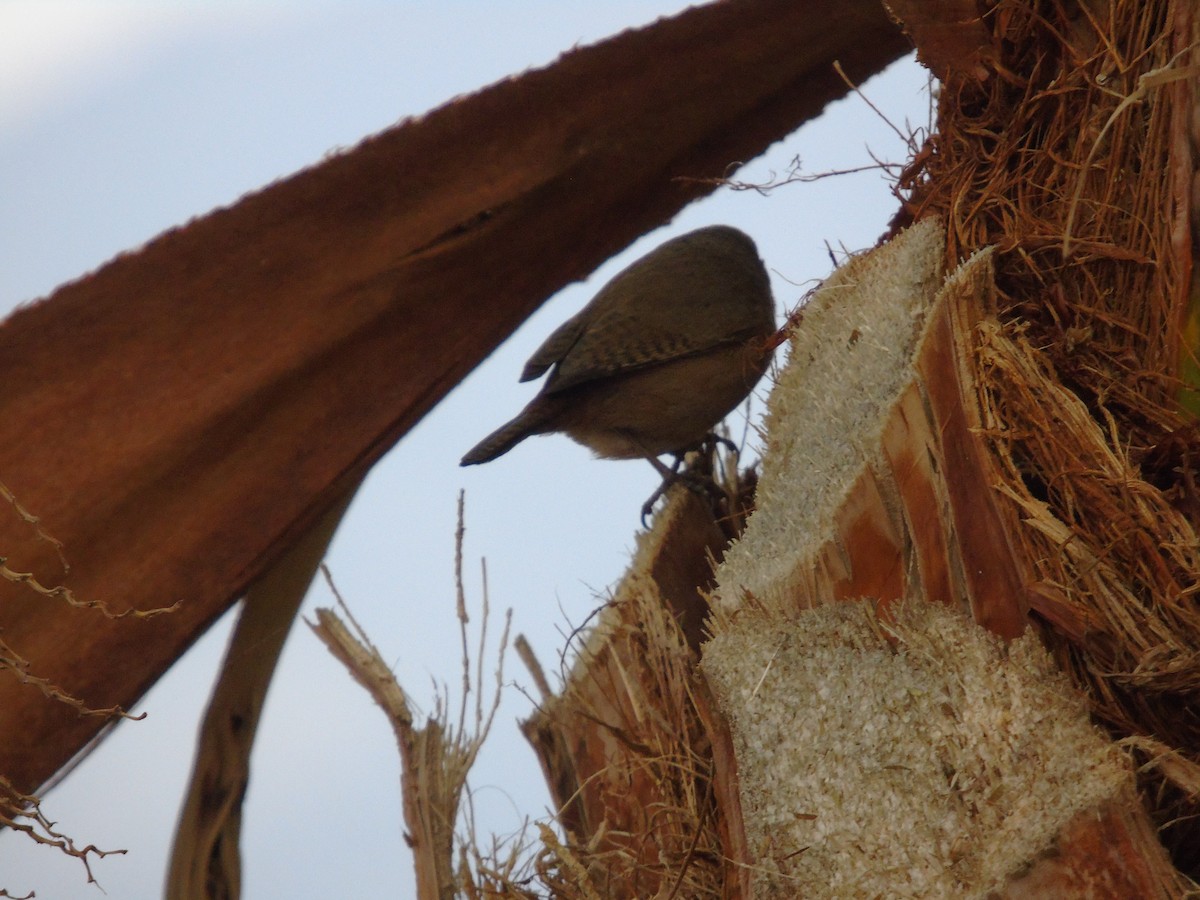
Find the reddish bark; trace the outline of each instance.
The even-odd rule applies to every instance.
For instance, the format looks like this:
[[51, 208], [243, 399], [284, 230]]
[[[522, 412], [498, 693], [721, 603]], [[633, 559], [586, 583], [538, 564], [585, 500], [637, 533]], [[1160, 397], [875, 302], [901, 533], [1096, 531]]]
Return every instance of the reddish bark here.
[[[131, 704], [308, 525], [543, 300], [709, 189], [676, 178], [720, 176], [731, 162], [752, 158], [845, 91], [830, 65], [836, 57], [851, 77], [862, 80], [908, 48], [877, 3], [772, 1], [718, 3], [566, 55], [550, 67], [506, 81], [367, 140], [354, 149], [169, 233], [12, 316], [0, 329], [1, 478], [65, 545], [72, 567], [66, 582], [81, 599], [141, 610], [181, 601], [179, 611], [147, 621], [111, 620], [0, 582], [0, 635], [43, 676], [95, 707]], [[0, 770], [20, 788], [33, 788], [54, 773], [103, 726], [7, 674], [0, 678]], [[0, 516], [0, 556], [51, 584], [61, 579], [53, 551], [12, 514]]]

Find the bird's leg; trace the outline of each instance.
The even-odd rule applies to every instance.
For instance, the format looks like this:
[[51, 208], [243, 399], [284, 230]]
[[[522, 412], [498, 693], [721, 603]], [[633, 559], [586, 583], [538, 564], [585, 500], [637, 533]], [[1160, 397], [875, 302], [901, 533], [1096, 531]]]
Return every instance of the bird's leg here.
[[[739, 451], [737, 445], [727, 437], [710, 432], [697, 446], [674, 454], [674, 463], [670, 468], [648, 453], [646, 457], [662, 477], [663, 481], [642, 507], [642, 525], [646, 528], [648, 519], [654, 505], [675, 482], [682, 482], [695, 493], [710, 502], [718, 515], [720, 509], [727, 506], [730, 499], [728, 492], [717, 480], [715, 473], [715, 452], [718, 445], [723, 445], [735, 454]], [[686, 455], [693, 450], [699, 451], [700, 456], [694, 463], [681, 471]]]
[[[674, 483], [683, 482], [695, 493], [712, 503], [715, 509], [720, 502], [728, 499], [725, 490], [716, 480], [714, 473], [714, 460], [716, 445], [723, 444], [736, 454], [738, 446], [727, 438], [710, 432], [696, 447], [687, 449], [674, 454], [674, 464], [669, 468], [657, 458], [648, 454], [646, 458], [662, 477], [662, 482], [642, 507], [642, 523], [645, 528], [653, 506]], [[686, 455], [694, 449], [700, 452], [700, 458], [692, 465], [681, 471]]]
[[662, 477], [662, 481], [642, 507], [641, 514], [642, 527], [648, 527], [648, 518], [654, 505], [672, 484], [681, 478], [679, 471], [684, 459], [684, 454], [675, 454], [675, 462], [670, 468], [664, 464], [655, 456], [649, 455], [645, 457]]
[[727, 437], [718, 434], [714, 432], [710, 432], [704, 437], [704, 442], [712, 445], [721, 444], [725, 446], [729, 451], [736, 454], [740, 452], [737, 444]]
[[682, 464], [684, 458], [684, 454], [673, 454], [675, 458], [673, 465], [669, 467], [664, 464], [656, 457], [648, 455], [646, 458], [665, 481], [670, 481], [679, 477], [679, 470]]

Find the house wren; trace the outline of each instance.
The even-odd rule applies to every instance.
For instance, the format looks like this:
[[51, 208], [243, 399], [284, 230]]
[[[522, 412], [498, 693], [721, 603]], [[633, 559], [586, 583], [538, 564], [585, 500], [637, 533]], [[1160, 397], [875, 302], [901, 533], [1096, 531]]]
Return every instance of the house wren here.
[[776, 327], [768, 276], [753, 241], [745, 233], [728, 226], [711, 226], [669, 240], [619, 273], [578, 313], [553, 332], [527, 362], [520, 380], [525, 382], [552, 370], [540, 392], [515, 418], [485, 438], [460, 460], [463, 466], [491, 461], [531, 435], [562, 432], [606, 459], [647, 458], [663, 471], [655, 457], [668, 452], [678, 455], [700, 444], [712, 428], [745, 398], [768, 367], [772, 351], [767, 340]]

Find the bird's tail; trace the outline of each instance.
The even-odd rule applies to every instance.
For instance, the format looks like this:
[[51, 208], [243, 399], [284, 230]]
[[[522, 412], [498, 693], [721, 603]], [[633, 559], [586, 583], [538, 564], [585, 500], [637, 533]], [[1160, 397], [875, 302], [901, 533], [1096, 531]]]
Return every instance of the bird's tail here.
[[535, 398], [518, 416], [487, 436], [463, 456], [460, 462], [461, 467], [488, 462], [506, 453], [527, 437], [547, 431], [545, 424], [551, 412], [547, 404], [538, 402], [544, 398]]

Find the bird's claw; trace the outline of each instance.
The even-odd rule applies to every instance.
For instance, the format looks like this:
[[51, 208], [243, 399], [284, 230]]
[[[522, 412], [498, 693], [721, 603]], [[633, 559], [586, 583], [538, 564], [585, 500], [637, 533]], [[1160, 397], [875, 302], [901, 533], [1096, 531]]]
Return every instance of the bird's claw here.
[[695, 494], [710, 502], [718, 501], [726, 496], [726, 492], [708, 473], [691, 470], [678, 471], [668, 470], [661, 483], [643, 505], [641, 511], [641, 520], [643, 528], [649, 528], [648, 521], [655, 504], [675, 483], [682, 483]]

